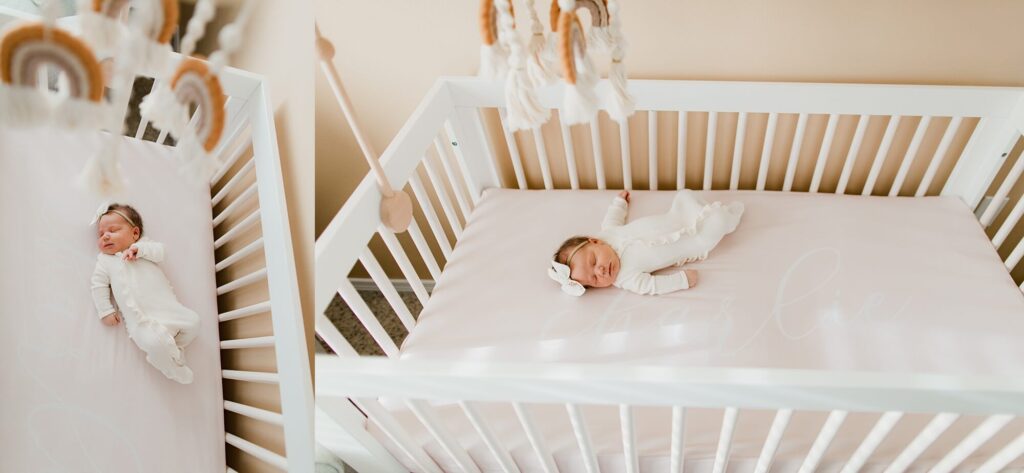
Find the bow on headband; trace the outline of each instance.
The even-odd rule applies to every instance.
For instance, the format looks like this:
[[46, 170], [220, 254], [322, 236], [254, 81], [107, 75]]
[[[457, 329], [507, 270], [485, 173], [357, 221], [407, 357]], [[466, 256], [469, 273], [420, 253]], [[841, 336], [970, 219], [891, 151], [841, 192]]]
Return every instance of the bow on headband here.
[[111, 203], [109, 202], [103, 202], [97, 209], [92, 220], [89, 225], [92, 226], [96, 225], [102, 217], [108, 213], [108, 210]]
[[570, 269], [567, 265], [559, 263], [556, 261], [551, 261], [551, 266], [548, 270], [549, 277], [555, 281], [561, 284], [561, 290], [567, 294], [578, 297], [583, 295], [586, 289], [582, 284], [570, 278]]

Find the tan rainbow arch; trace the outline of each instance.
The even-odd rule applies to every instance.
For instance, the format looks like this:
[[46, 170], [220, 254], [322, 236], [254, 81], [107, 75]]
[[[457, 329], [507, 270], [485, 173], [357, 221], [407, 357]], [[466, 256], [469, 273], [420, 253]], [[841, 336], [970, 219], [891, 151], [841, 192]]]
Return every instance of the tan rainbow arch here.
[[[607, 0], [576, 0], [576, 9], [586, 8], [590, 11], [591, 19], [591, 25], [595, 27], [607, 27], [610, 23], [610, 16], [607, 7]], [[550, 22], [553, 32], [558, 32], [560, 27], [560, 18], [562, 12], [557, 0], [553, 0], [551, 5], [550, 16]]]
[[[147, 36], [155, 42], [163, 44], [168, 44], [173, 36], [179, 17], [179, 8], [177, 0], [147, 0], [156, 3], [159, 8], [154, 8], [154, 14], [159, 15], [150, 26]], [[118, 20], [123, 12], [130, 4], [132, 0], [92, 0], [92, 11], [112, 20]]]
[[104, 87], [104, 79], [100, 65], [92, 51], [85, 43], [63, 30], [47, 27], [41, 23], [32, 23], [9, 30], [0, 40], [0, 78], [4, 83], [28, 87], [36, 87], [38, 75], [44, 70], [42, 66], [48, 65], [58, 68], [67, 76], [71, 97], [98, 102], [103, 99]]
[[577, 72], [575, 56], [574, 52], [578, 52], [581, 58], [586, 55], [586, 47], [585, 33], [577, 15], [573, 12], [562, 12], [557, 22], [559, 34], [557, 42], [557, 51], [562, 65], [564, 80], [569, 84], [576, 84]]
[[200, 143], [207, 152], [212, 152], [220, 140], [223, 130], [226, 116], [225, 109], [226, 98], [224, 94], [218, 77], [211, 72], [206, 62], [195, 58], [189, 57], [182, 60], [172, 78], [170, 84], [170, 88], [181, 103], [195, 105], [199, 111], [196, 127], [196, 132]]
[[[483, 44], [489, 46], [498, 41], [497, 10], [494, 4], [494, 0], [482, 0], [480, 11], [480, 27]], [[510, 11], [513, 17], [513, 29], [515, 26], [514, 16], [515, 12], [514, 7], [510, 0]]]

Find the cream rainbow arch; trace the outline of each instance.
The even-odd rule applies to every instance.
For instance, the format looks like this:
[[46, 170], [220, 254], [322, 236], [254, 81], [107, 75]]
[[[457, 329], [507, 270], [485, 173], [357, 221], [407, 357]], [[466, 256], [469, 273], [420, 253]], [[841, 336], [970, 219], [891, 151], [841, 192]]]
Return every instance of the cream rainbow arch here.
[[[147, 36], [156, 43], [169, 44], [177, 25], [179, 14], [178, 3], [174, 0], [148, 0], [156, 3], [160, 7], [152, 9], [154, 17], [148, 29]], [[116, 22], [130, 4], [132, 0], [91, 0], [91, 12]]]
[[[607, 5], [607, 0], [576, 0], [576, 9], [585, 8], [589, 10], [591, 18], [591, 26], [602, 28], [609, 26], [610, 22], [610, 16]], [[559, 21], [562, 11], [557, 0], [553, 0], [551, 5], [550, 16], [550, 22], [553, 32], [558, 32], [560, 26]]]
[[226, 117], [225, 107], [226, 101], [218, 76], [212, 72], [205, 61], [190, 57], [182, 60], [170, 81], [170, 87], [179, 103], [194, 105], [198, 110], [195, 131], [199, 143], [206, 152], [212, 152], [219, 142], [222, 134]]
[[24, 87], [35, 88], [39, 74], [44, 71], [43, 66], [52, 66], [61, 70], [67, 77], [70, 97], [95, 102], [102, 102], [104, 92], [104, 78], [100, 64], [90, 48], [78, 38], [60, 29], [48, 27], [41, 23], [32, 23], [10, 29], [0, 40], [0, 79], [6, 84]]
[[582, 58], [587, 57], [587, 44], [582, 24], [575, 12], [560, 12], [558, 20], [555, 24], [559, 33], [557, 40], [557, 52], [562, 66], [563, 78], [567, 84], [576, 85], [579, 71], [576, 58]]

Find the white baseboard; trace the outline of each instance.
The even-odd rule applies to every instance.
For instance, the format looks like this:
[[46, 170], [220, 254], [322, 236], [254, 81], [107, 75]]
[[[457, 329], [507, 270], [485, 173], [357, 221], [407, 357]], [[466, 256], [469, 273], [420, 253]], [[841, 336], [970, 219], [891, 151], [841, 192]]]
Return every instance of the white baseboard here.
[[[374, 281], [370, 278], [350, 278], [349, 280], [357, 291], [380, 291], [380, 290]], [[413, 291], [412, 287], [406, 279], [390, 279], [391, 282], [395, 287], [398, 292], [405, 292], [412, 293]], [[434, 280], [424, 279], [422, 281], [428, 292], [432, 292], [435, 284]]]

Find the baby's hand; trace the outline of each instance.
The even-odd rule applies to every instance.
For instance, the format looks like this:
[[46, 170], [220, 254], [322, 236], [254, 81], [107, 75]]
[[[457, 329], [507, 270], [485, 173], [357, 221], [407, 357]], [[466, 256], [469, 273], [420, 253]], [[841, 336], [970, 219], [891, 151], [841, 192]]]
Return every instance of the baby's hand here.
[[630, 199], [630, 192], [625, 190], [623, 190], [617, 195], [622, 198], [628, 203], [629, 203]]
[[137, 260], [139, 251], [137, 246], [131, 246], [130, 248], [124, 251], [122, 256], [125, 261], [133, 261]]
[[687, 278], [689, 288], [692, 288], [696, 286], [698, 281], [698, 272], [695, 270], [683, 270]]
[[115, 312], [106, 316], [101, 319], [104, 325], [111, 326], [115, 326], [121, 322], [121, 315], [117, 312]]

